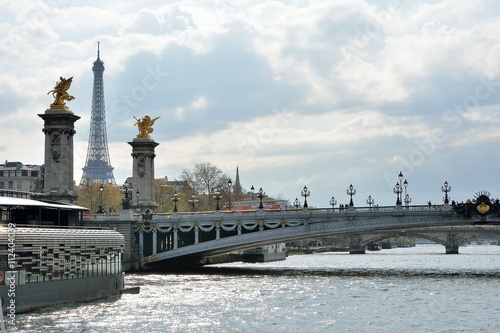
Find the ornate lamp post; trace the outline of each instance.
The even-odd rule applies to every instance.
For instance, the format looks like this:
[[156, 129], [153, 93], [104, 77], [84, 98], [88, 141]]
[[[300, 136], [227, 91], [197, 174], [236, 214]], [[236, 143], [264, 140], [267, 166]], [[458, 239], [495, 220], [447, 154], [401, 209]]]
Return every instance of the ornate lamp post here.
[[187, 201], [191, 204], [192, 208], [193, 213], [196, 209], [196, 203], [200, 200], [196, 199], [196, 197], [194, 193], [191, 195], [191, 199], [190, 199]]
[[397, 196], [397, 198], [396, 205], [399, 206], [401, 205], [400, 194], [401, 194], [403, 190], [399, 183], [396, 183], [395, 188], [394, 186], [393, 191]]
[[132, 198], [129, 198], [129, 185], [127, 181], [125, 181], [124, 186], [123, 184], [122, 190], [124, 194], [124, 200], [122, 203], [122, 208], [125, 209], [129, 209], [130, 207], [130, 199]]
[[374, 200], [371, 195], [369, 195], [366, 201], [367, 205], [368, 204], [371, 210], [373, 203], [374, 205]]
[[139, 201], [140, 193], [138, 189], [137, 189], [135, 194], [136, 194], [137, 203], [137, 207], [135, 207], [139, 210], [137, 211], [141, 210], [139, 208]]
[[[402, 172], [401, 170], [398, 176], [399, 182], [399, 186], [401, 190], [403, 189], [403, 184], [402, 179], [403, 181], [404, 177], [402, 173]], [[399, 201], [401, 205], [403, 200], [402, 193], [402, 192], [400, 194]]]
[[[403, 175], [403, 171], [399, 171], [398, 180], [399, 178], [399, 187], [403, 188], [403, 180], [404, 176]], [[400, 202], [403, 202], [403, 196], [402, 193], [399, 199]]]
[[100, 194], [100, 204], [99, 204], [97, 213], [102, 214], [104, 213], [103, 206], [103, 202], [102, 197], [104, 188], [103, 187], [102, 183], [101, 183], [99, 188]]
[[178, 195], [176, 191], [175, 190], [171, 200], [174, 202], [174, 207], [173, 212], [177, 213], [178, 212], [177, 203], [179, 200], [179, 199]]
[[300, 202], [297, 197], [294, 202], [294, 206], [297, 210], [300, 206]]
[[405, 195], [404, 196], [404, 201], [406, 206], [408, 206], [408, 205], [411, 201], [411, 199], [407, 193], [407, 191], [408, 183], [406, 179], [405, 179], [403, 184], [404, 188]]
[[443, 198], [445, 206], [449, 204], [449, 202], [448, 192], [451, 192], [451, 186], [449, 186], [447, 181], [445, 181], [443, 186], [441, 187], [442, 193], [443, 191], [445, 193], [445, 197]]
[[329, 203], [332, 207], [333, 210], [334, 208], [337, 203], [337, 200], [333, 197], [335, 196], [332, 196], [329, 202]]
[[305, 199], [304, 200], [303, 208], [308, 208], [307, 199], [308, 196], [310, 196], [310, 192], [307, 188], [307, 186], [304, 186], [303, 190], [301, 192], [301, 197], [302, 195]]
[[262, 188], [263, 187], [260, 187], [257, 196], [260, 200], [260, 202], [259, 209], [263, 209], [263, 204], [262, 199], [266, 196]]
[[353, 186], [351, 183], [349, 187], [346, 191], [347, 195], [351, 196], [350, 197], [350, 201], [349, 206], [354, 206], [352, 198], [352, 196], [356, 194], [356, 188], [355, 190]]
[[253, 202], [255, 194], [255, 189], [253, 185], [252, 184], [250, 191], [251, 189], [251, 198]]
[[408, 206], [411, 202], [412, 200], [410, 196], [408, 195], [410, 194], [406, 194], [404, 200], [406, 206]]
[[231, 197], [230, 199], [231, 192], [232, 182], [230, 178], [228, 181], [228, 209], [230, 212], [231, 208]]
[[216, 199], [216, 211], [219, 211], [220, 210], [219, 201], [221, 199], [221, 195], [219, 191], [217, 190], [216, 189], [214, 196], [215, 201]]

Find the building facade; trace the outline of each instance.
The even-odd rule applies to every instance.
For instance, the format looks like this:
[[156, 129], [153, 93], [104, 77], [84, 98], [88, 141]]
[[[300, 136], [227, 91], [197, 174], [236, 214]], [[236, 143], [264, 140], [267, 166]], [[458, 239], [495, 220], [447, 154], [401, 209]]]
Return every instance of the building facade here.
[[20, 162], [13, 162], [5, 161], [5, 163], [0, 165], [0, 190], [12, 190], [30, 192], [39, 192], [41, 188], [42, 170], [42, 166], [36, 165], [24, 164]]

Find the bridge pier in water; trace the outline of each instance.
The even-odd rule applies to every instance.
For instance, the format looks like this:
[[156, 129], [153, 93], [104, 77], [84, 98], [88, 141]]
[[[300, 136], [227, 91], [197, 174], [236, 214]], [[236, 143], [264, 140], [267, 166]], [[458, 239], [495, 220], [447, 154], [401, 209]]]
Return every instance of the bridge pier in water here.
[[456, 245], [446, 245], [445, 248], [446, 248], [446, 252], [444, 253], [449, 254], [459, 254], [459, 247]]
[[459, 242], [460, 244], [459, 238], [457, 234], [453, 232], [449, 232], [451, 233], [447, 233], [446, 238], [445, 249], [446, 247], [446, 254], [458, 254], [459, 252]]
[[365, 254], [365, 247], [363, 244], [363, 236], [359, 234], [350, 234], [349, 237], [349, 253], [352, 254]]
[[365, 254], [366, 252], [366, 251], [365, 247], [354, 247], [356, 248], [350, 247], [349, 250], [349, 254]]

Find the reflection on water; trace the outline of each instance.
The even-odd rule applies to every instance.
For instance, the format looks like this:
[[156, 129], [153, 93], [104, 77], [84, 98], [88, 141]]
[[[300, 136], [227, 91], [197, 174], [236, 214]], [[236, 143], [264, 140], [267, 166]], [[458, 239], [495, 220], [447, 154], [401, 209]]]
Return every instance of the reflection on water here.
[[445, 255], [443, 246], [427, 245], [411, 248], [385, 250], [359, 255], [351, 255], [344, 253], [328, 253], [287, 257], [286, 261], [261, 264], [237, 263], [217, 265], [177, 273], [131, 274], [127, 276], [128, 285], [141, 285], [140, 295], [124, 295], [117, 299], [79, 305], [67, 305], [20, 315], [13, 332], [189, 332], [434, 332], [496, 332], [500, 330], [500, 321], [498, 314], [500, 246], [472, 246], [460, 248], [460, 255]]
[[388, 250], [368, 252], [364, 255], [351, 255], [345, 252], [331, 252], [312, 255], [294, 256], [288, 257], [286, 261], [274, 262], [261, 264], [235, 263], [216, 265], [201, 268], [201, 272], [209, 272], [213, 274], [244, 274], [289, 275], [298, 276], [302, 275], [347, 276], [423, 276], [434, 277], [438, 276], [457, 277], [500, 277], [499, 265], [500, 261], [500, 246], [472, 246], [460, 248], [460, 255], [444, 255], [444, 247], [432, 244], [433, 245], [421, 245], [409, 248], [399, 248]]

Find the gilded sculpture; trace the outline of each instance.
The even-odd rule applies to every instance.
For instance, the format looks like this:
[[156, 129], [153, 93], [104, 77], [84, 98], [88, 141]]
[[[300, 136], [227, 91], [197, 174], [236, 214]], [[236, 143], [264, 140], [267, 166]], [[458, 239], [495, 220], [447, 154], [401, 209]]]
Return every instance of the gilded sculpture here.
[[70, 109], [66, 106], [65, 101], [70, 101], [76, 98], [70, 95], [67, 91], [71, 86], [73, 77], [66, 79], [61, 76], [59, 80], [56, 84], [54, 88], [47, 93], [48, 96], [51, 92], [54, 98], [54, 102], [50, 106], [51, 109], [60, 109], [67, 110]]
[[135, 125], [137, 125], [139, 130], [139, 134], [135, 137], [137, 138], [144, 139], [150, 139], [150, 135], [149, 134], [153, 132], [153, 128], [152, 127], [154, 123], [159, 117], [153, 118], [152, 120], [149, 116], [145, 115], [142, 119], [138, 119], [134, 117], [137, 121]]

